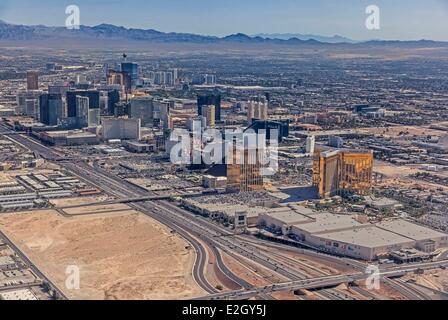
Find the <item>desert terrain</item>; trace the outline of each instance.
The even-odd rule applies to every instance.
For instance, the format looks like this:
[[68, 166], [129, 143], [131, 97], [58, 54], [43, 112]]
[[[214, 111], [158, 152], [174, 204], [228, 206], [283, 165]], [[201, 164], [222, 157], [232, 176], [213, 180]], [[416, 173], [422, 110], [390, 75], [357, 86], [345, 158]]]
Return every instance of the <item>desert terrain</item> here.
[[[0, 228], [36, 265], [45, 274], [71, 299], [185, 299], [200, 296], [205, 294], [197, 285], [192, 277], [191, 272], [195, 259], [195, 253], [184, 240], [153, 220], [135, 211], [128, 211], [69, 218], [63, 217], [50, 210], [0, 215]], [[65, 285], [67, 277], [66, 270], [71, 264], [80, 268], [80, 290], [68, 290]]]

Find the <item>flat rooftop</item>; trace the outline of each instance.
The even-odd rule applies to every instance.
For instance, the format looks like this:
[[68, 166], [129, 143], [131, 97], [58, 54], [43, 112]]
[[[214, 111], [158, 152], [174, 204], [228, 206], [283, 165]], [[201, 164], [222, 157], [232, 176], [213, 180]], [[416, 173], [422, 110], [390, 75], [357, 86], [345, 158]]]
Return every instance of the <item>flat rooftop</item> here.
[[337, 231], [354, 228], [361, 226], [362, 224], [354, 220], [352, 216], [344, 215], [337, 215], [329, 213], [321, 213], [309, 216], [315, 221], [309, 223], [299, 224], [293, 225], [296, 227], [308, 233], [312, 234], [316, 234], [332, 232]]
[[290, 225], [300, 224], [309, 222], [313, 222], [313, 220], [301, 214], [300, 214], [289, 208], [282, 208], [283, 210], [282, 211], [273, 209], [267, 209], [266, 215], [272, 218], [282, 222], [282, 223]]
[[391, 220], [385, 221], [376, 225], [380, 228], [392, 232], [416, 241], [429, 240], [427, 239], [441, 238], [448, 237], [448, 234], [443, 233], [409, 222], [405, 220]]
[[333, 241], [338, 242], [349, 244], [356, 246], [360, 246], [370, 248], [387, 247], [393, 245], [414, 245], [412, 240], [393, 233], [386, 231], [374, 226], [370, 227], [360, 228], [336, 232], [320, 234], [319, 237]]

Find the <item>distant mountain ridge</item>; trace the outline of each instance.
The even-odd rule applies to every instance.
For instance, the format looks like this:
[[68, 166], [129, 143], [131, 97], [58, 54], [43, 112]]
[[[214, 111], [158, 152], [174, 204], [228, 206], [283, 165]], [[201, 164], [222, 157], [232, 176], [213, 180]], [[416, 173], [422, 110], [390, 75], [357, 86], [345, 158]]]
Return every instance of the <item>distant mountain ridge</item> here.
[[269, 34], [264, 33], [260, 34], [257, 34], [253, 37], [259, 37], [271, 39], [288, 40], [295, 38], [306, 41], [309, 40], [313, 40], [326, 43], [356, 43], [361, 41], [356, 41], [339, 35], [329, 36], [325, 36], [309, 34], [284, 33], [277, 33]]
[[448, 45], [448, 42], [440, 42], [424, 40], [416, 41], [379, 41], [356, 42], [350, 39], [339, 36], [328, 37], [296, 34], [283, 34], [282, 36], [277, 34], [264, 34], [252, 36], [241, 33], [230, 35], [224, 37], [208, 36], [187, 33], [163, 32], [152, 29], [143, 29], [127, 28], [110, 24], [102, 24], [95, 26], [80, 26], [80, 30], [70, 30], [64, 27], [50, 27], [42, 25], [36, 25], [32, 26], [11, 24], [0, 20], [0, 40], [19, 41], [35, 40], [58, 39], [123, 39], [137, 41], [173, 43], [264, 43], [268, 44], [309, 45], [340, 45], [344, 44], [353, 45], [364, 43], [369, 44], [386, 45], [391, 44], [424, 45]]

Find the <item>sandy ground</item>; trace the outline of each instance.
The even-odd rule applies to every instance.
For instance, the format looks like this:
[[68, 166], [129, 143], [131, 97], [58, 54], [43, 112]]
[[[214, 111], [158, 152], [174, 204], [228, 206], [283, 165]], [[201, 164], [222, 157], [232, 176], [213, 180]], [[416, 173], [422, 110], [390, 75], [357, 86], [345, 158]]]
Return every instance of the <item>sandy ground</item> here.
[[259, 287], [265, 286], [274, 283], [281, 283], [287, 281], [287, 279], [280, 276], [278, 276], [269, 270], [259, 265], [253, 263], [246, 259], [247, 258], [242, 257], [237, 260], [226, 253], [223, 253], [222, 256], [224, 262], [229, 269], [236, 274], [242, 279], [248, 282], [254, 286]]
[[[34, 263], [72, 299], [185, 299], [204, 295], [191, 276], [195, 253], [186, 242], [146, 216], [136, 213], [121, 213], [70, 218], [64, 218], [52, 211], [40, 211], [31, 213], [9, 214], [0, 216], [0, 227], [29, 257]], [[80, 290], [68, 290], [65, 285], [67, 277], [66, 270], [71, 264], [80, 267]]]
[[99, 205], [80, 207], [74, 208], [64, 209], [64, 212], [70, 215], [93, 214], [105, 213], [116, 212], [133, 212], [133, 210], [128, 206], [124, 204], [107, 204], [103, 205]]
[[386, 128], [378, 127], [358, 129], [358, 131], [363, 132], [374, 134], [379, 134], [385, 137], [390, 137], [397, 138], [401, 133], [405, 133], [406, 136], [414, 136], [412, 135], [421, 136], [435, 136], [439, 137], [444, 135], [443, 131], [436, 130], [424, 127], [410, 126], [395, 126]]
[[61, 206], [74, 206], [93, 203], [98, 202], [105, 201], [109, 200], [107, 196], [103, 196], [97, 197], [99, 196], [95, 196], [93, 197], [80, 197], [70, 198], [56, 199], [52, 199], [51, 198], [50, 203], [58, 207]]
[[440, 291], [444, 292], [448, 292], [448, 270], [437, 270], [433, 271], [427, 272], [423, 275], [411, 275], [406, 278], [411, 279], [415, 281], [417, 284]]
[[374, 170], [375, 172], [383, 174], [386, 178], [399, 178], [406, 177], [408, 176], [422, 171], [415, 167], [407, 166], [399, 165], [401, 166], [394, 165], [390, 163], [385, 162], [376, 160], [374, 166]]

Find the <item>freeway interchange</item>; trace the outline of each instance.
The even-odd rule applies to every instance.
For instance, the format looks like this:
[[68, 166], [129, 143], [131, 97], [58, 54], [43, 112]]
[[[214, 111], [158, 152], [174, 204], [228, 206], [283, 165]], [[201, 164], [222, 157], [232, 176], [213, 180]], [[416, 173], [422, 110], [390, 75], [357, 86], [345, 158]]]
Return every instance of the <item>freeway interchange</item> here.
[[[243, 236], [236, 236], [233, 232], [206, 219], [199, 219], [189, 212], [166, 200], [157, 198], [152, 194], [108, 172], [96, 165], [91, 166], [84, 161], [73, 161], [65, 160], [51, 149], [27, 136], [19, 134], [8, 134], [10, 139], [32, 151], [37, 155], [49, 161], [57, 161], [59, 166], [112, 196], [119, 202], [125, 199], [141, 199], [137, 201], [129, 201], [129, 206], [167, 226], [184, 238], [196, 250], [196, 260], [193, 270], [193, 276], [196, 282], [208, 295], [199, 299], [217, 300], [222, 299], [249, 299], [255, 297], [262, 299], [272, 299], [271, 293], [286, 291], [294, 291], [302, 289], [321, 289], [328, 298], [338, 298], [332, 288], [344, 283], [350, 284], [359, 281], [365, 281], [369, 275], [364, 272], [366, 265], [349, 259], [333, 257], [326, 255], [326, 259], [351, 266], [359, 272], [349, 275], [324, 276], [312, 278], [288, 264], [278, 260], [267, 250], [262, 250]], [[255, 287], [229, 269], [223, 258], [223, 253], [239, 261], [243, 258], [276, 274], [285, 281], [261, 287]], [[433, 269], [448, 266], [448, 261], [438, 261], [440, 262], [387, 268], [383, 270], [381, 275], [385, 282], [391, 284], [409, 298], [417, 298], [404, 284], [398, 285], [392, 278], [420, 270]], [[210, 255], [214, 256], [220, 276], [237, 289], [232, 291], [221, 292], [207, 279], [206, 270]], [[9, 133], [6, 127], [0, 127], [0, 134]]]

